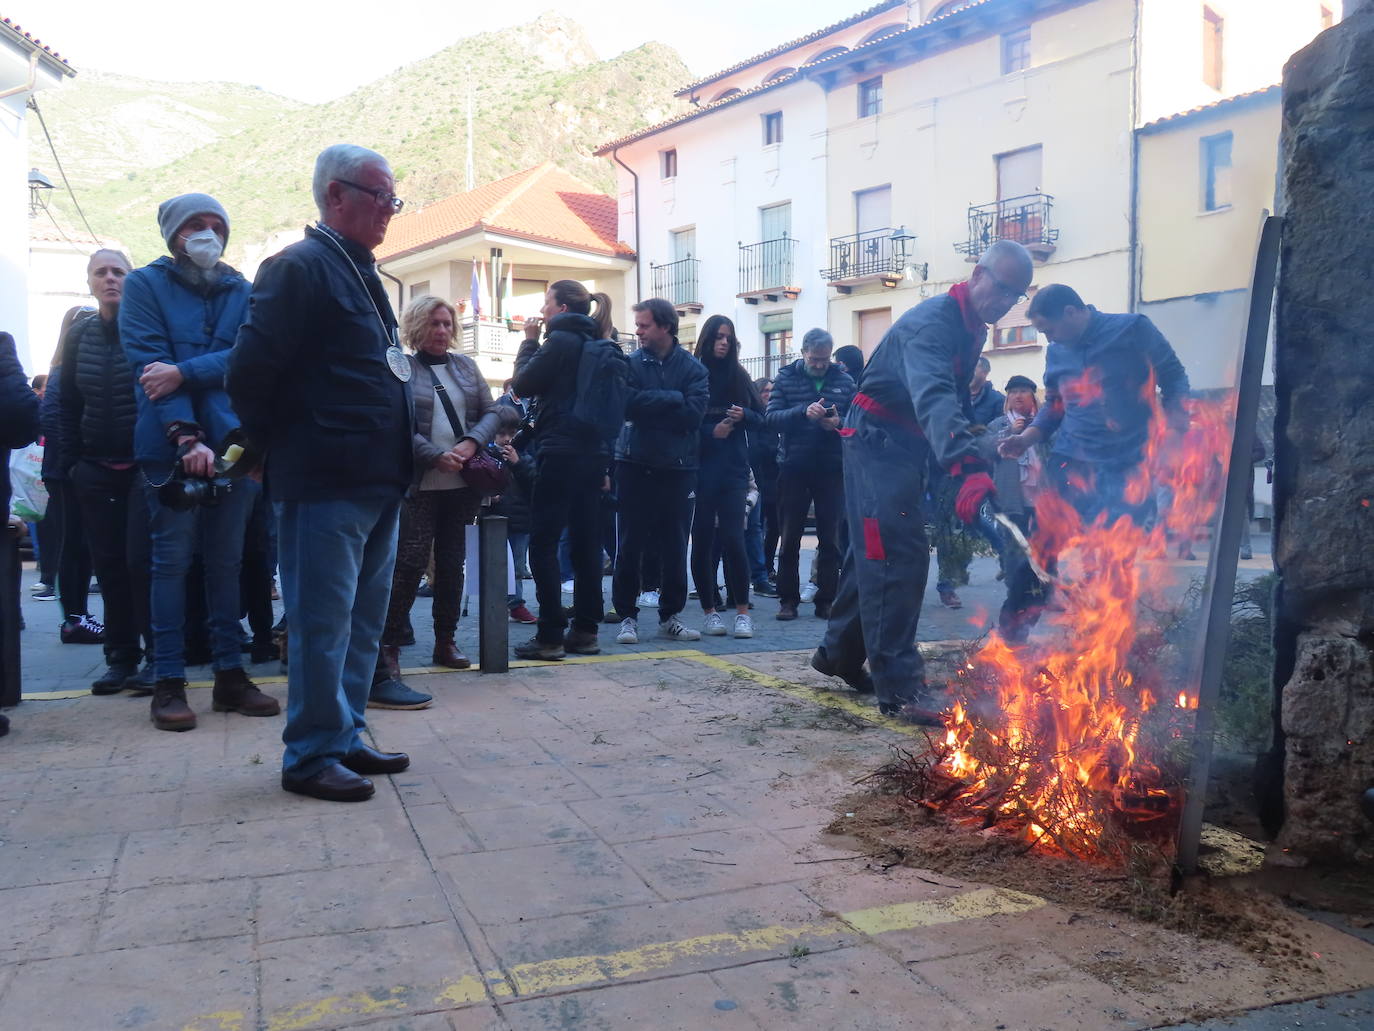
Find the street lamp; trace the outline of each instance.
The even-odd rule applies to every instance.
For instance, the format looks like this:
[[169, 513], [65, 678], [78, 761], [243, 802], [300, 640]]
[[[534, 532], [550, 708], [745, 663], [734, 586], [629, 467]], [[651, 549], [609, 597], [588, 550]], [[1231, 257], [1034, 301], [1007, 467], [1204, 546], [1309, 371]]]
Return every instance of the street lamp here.
[[30, 204], [29, 208], [31, 217], [47, 211], [47, 198], [46, 191], [54, 190], [54, 184], [40, 171], [35, 168], [28, 173], [28, 184], [30, 191]]

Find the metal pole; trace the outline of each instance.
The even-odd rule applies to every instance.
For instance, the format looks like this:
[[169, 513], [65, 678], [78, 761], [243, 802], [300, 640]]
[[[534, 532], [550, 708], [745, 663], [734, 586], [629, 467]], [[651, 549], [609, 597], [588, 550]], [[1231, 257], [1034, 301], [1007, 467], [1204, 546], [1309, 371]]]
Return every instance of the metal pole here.
[[19, 556], [17, 528], [8, 527], [0, 537], [0, 706], [7, 707], [18, 705], [21, 699], [20, 624], [21, 616], [20, 595], [21, 565]]
[[479, 667], [482, 673], [504, 673], [509, 671], [509, 615], [507, 603], [507, 554], [508, 520], [505, 516], [486, 515], [479, 521], [478, 592], [479, 616]]
[[1176, 859], [1176, 868], [1185, 875], [1196, 873], [1213, 746], [1216, 707], [1231, 629], [1231, 616], [1238, 555], [1242, 533], [1247, 531], [1246, 481], [1254, 476], [1251, 458], [1279, 257], [1281, 218], [1266, 215], [1262, 223], [1251, 285], [1248, 324], [1239, 363], [1238, 390], [1234, 432], [1215, 541], [1208, 564], [1204, 631], [1201, 638], [1202, 658], [1190, 772], [1180, 826]]

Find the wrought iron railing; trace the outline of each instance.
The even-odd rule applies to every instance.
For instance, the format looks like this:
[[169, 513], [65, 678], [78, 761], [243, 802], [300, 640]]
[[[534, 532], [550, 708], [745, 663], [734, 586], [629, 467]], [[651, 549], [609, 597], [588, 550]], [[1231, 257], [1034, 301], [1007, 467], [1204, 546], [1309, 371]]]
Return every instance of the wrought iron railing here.
[[821, 270], [822, 277], [831, 282], [886, 275], [902, 275], [908, 260], [910, 245], [915, 237], [906, 233], [905, 228], [892, 228], [888, 227], [831, 239], [830, 252], [831, 268]]
[[784, 289], [797, 286], [794, 270], [794, 262], [797, 240], [786, 236], [749, 245], [739, 244], [739, 291], [740, 295]]
[[1038, 248], [1052, 248], [1058, 239], [1059, 231], [1051, 226], [1053, 196], [1038, 193], [1000, 200], [989, 204], [970, 206], [968, 210], [968, 241], [954, 245], [957, 251], [970, 257], [977, 257], [992, 244], [1000, 240], [1014, 241], [1034, 250]]
[[741, 364], [752, 380], [762, 377], [773, 378], [782, 367], [794, 361], [800, 356], [797, 352], [783, 354], [758, 356], [741, 359]]
[[699, 270], [700, 260], [690, 257], [660, 265], [651, 264], [652, 287], [654, 296], [661, 297], [676, 306], [700, 305]]

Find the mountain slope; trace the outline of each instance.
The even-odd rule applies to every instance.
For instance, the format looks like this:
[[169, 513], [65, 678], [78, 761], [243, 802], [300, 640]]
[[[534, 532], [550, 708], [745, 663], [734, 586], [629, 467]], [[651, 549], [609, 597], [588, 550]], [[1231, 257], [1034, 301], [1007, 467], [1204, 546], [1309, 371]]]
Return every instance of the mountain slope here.
[[469, 92], [472, 98], [475, 180], [478, 184], [548, 160], [608, 192], [614, 188], [614, 174], [604, 161], [590, 156], [594, 145], [681, 110], [670, 89], [689, 75], [672, 48], [651, 43], [608, 61], [597, 61], [578, 23], [547, 13], [530, 24], [466, 39], [337, 100], [280, 113], [159, 166], [85, 189], [81, 202], [96, 231], [124, 240], [140, 264], [163, 252], [154, 221], [158, 201], [192, 189], [212, 193], [224, 203], [233, 222], [229, 259], [273, 231], [303, 225], [315, 216], [309, 185], [314, 157], [325, 146], [342, 140], [370, 146], [388, 157], [398, 178], [397, 193], [414, 207], [466, 189], [466, 115]]

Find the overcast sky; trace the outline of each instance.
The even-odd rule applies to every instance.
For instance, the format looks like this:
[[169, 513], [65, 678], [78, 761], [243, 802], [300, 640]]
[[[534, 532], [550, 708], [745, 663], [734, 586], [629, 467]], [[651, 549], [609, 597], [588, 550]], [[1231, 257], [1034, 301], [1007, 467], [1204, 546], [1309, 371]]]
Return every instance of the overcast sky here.
[[703, 75], [862, 11], [875, 0], [566, 0], [507, 0], [491, 4], [459, 0], [335, 0], [312, 4], [290, 0], [236, 0], [228, 4], [191, 0], [128, 0], [124, 4], [90, 0], [1, 0], [4, 15], [63, 55], [75, 67], [174, 81], [226, 80], [251, 84], [310, 103], [332, 99], [469, 35], [531, 21], [542, 11], [553, 9], [582, 23], [598, 55], [606, 59], [654, 38], [676, 48], [694, 74]]

